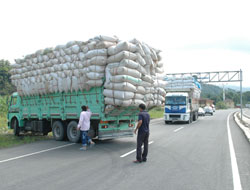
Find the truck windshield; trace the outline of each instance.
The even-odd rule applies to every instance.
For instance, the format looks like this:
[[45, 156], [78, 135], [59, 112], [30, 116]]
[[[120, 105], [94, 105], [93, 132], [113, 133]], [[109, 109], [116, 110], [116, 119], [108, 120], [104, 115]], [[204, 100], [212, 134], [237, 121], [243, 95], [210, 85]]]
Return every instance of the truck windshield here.
[[168, 105], [186, 105], [186, 97], [180, 96], [182, 97], [166, 97], [166, 101], [165, 104]]
[[16, 105], [17, 101], [17, 97], [12, 97], [11, 105]]

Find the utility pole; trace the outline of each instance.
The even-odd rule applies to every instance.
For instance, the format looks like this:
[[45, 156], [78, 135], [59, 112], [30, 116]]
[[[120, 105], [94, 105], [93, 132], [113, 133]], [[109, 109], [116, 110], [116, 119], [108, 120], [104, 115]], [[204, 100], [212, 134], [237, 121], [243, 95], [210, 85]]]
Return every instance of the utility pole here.
[[242, 117], [243, 113], [242, 108], [242, 82], [243, 80], [242, 71], [240, 68], [240, 97], [241, 111], [241, 120], [242, 122]]
[[225, 102], [225, 85], [223, 83], [223, 102]]

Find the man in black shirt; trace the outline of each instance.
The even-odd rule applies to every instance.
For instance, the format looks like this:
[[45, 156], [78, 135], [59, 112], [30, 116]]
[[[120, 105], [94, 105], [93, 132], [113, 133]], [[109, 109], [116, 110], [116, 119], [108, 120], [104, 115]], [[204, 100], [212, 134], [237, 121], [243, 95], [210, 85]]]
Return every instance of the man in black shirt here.
[[[136, 128], [134, 131], [135, 135], [136, 134], [138, 129], [137, 142], [137, 151], [136, 160], [133, 162], [136, 163], [141, 163], [142, 161], [145, 162], [147, 161], [148, 147], [149, 131], [149, 127], [150, 117], [147, 111], [145, 111], [146, 107], [144, 104], [140, 104], [139, 106], [140, 112], [138, 116], [138, 123]], [[142, 144], [144, 144], [144, 149], [142, 154], [141, 146], [142, 148]]]

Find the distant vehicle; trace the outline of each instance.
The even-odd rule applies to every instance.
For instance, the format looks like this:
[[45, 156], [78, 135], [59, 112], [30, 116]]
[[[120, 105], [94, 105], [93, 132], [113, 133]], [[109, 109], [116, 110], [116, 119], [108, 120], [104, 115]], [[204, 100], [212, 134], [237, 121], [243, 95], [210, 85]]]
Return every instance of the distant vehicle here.
[[205, 112], [203, 108], [200, 107], [198, 110], [198, 115], [201, 116], [205, 116]]
[[198, 110], [199, 106], [198, 101], [197, 99], [193, 97], [194, 90], [190, 89], [189, 91], [183, 92], [168, 92], [166, 96], [165, 109], [165, 122], [166, 124], [173, 121], [183, 121], [189, 123], [198, 119]]
[[188, 77], [186, 78], [179, 78], [165, 79], [168, 83], [166, 87], [166, 90], [167, 94], [165, 98], [165, 108], [164, 119], [166, 124], [177, 121], [180, 121], [188, 123], [192, 123], [192, 122], [197, 120], [198, 118], [199, 100], [201, 91], [200, 88], [200, 84], [192, 77]]
[[215, 110], [215, 105], [212, 104], [211, 106], [213, 110], [214, 113], [216, 109]]
[[205, 114], [213, 115], [213, 108], [209, 106], [207, 106], [204, 108]]

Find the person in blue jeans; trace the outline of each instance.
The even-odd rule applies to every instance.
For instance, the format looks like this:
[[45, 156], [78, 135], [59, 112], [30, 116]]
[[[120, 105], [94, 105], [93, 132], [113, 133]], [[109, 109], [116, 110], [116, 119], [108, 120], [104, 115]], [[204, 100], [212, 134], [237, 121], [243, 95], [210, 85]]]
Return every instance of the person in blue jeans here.
[[[146, 107], [144, 104], [140, 104], [139, 107], [140, 112], [138, 116], [138, 122], [137, 126], [134, 131], [135, 135], [136, 134], [138, 130], [137, 139], [137, 143], [136, 156], [136, 160], [133, 162], [135, 163], [139, 163], [148, 161], [147, 160], [148, 148], [149, 130], [150, 117], [147, 111], [145, 111]], [[143, 154], [142, 151], [142, 143], [144, 145]]]
[[81, 112], [79, 121], [77, 129], [81, 131], [82, 143], [82, 148], [81, 146], [80, 150], [87, 150], [87, 146], [88, 144], [93, 145], [95, 144], [88, 135], [88, 132], [90, 128], [90, 120], [92, 113], [88, 107], [89, 106], [82, 106], [81, 109], [82, 107], [82, 112]]

